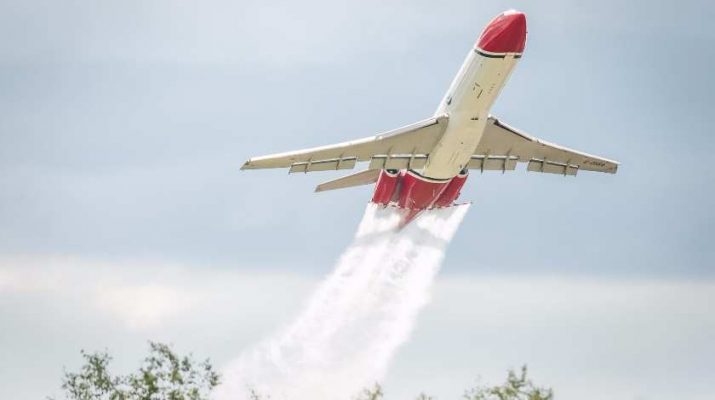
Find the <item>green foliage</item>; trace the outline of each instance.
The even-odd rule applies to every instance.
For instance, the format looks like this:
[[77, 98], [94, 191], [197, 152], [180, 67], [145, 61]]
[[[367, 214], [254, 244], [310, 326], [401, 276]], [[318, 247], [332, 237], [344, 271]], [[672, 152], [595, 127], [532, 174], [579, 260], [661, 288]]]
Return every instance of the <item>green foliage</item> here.
[[[166, 344], [150, 342], [150, 351], [137, 372], [122, 376], [113, 376], [108, 369], [112, 358], [107, 352], [81, 353], [85, 361], [78, 372], [71, 373], [65, 372], [62, 384], [66, 400], [208, 400], [210, 392], [220, 383], [220, 376], [213, 368], [208, 359], [198, 364], [190, 356], [180, 357]], [[479, 386], [469, 390], [463, 396], [464, 400], [554, 400], [553, 391], [549, 388], [536, 387], [527, 377], [527, 367], [523, 366], [518, 374], [511, 369], [504, 384], [494, 386]], [[372, 388], [366, 389], [354, 400], [382, 400], [384, 396], [383, 388], [376, 383]], [[249, 389], [249, 397], [253, 400], [268, 400], [269, 398], [258, 393], [253, 389]], [[415, 400], [436, 400], [422, 392]]]
[[138, 372], [122, 376], [114, 376], [108, 371], [112, 358], [107, 352], [81, 353], [86, 362], [77, 373], [65, 372], [62, 385], [66, 400], [207, 400], [210, 392], [220, 383], [220, 377], [208, 360], [197, 364], [190, 356], [178, 357], [169, 346], [159, 343], [150, 342], [150, 353], [145, 359]]
[[[527, 378], [527, 367], [523, 366], [519, 374], [509, 369], [506, 382], [500, 385], [490, 387], [486, 386], [479, 386], [469, 390], [462, 396], [466, 400], [553, 400], [553, 389], [537, 387]], [[356, 400], [379, 400], [383, 399], [384, 393], [380, 384], [376, 384], [370, 389], [365, 389]], [[434, 397], [421, 393], [415, 400], [435, 400]]]
[[552, 389], [548, 388], [535, 387], [531, 381], [527, 377], [527, 367], [523, 366], [519, 374], [510, 369], [506, 382], [501, 385], [490, 387], [477, 387], [467, 391], [463, 396], [465, 400], [553, 400], [554, 397]]

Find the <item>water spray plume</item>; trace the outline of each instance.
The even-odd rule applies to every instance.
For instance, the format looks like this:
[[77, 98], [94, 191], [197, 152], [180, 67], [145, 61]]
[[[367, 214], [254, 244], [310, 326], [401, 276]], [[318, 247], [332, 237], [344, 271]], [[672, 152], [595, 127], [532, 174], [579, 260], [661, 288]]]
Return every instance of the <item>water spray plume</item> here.
[[408, 225], [398, 229], [402, 216], [398, 210], [370, 204], [366, 210], [353, 242], [340, 258], [333, 272], [321, 283], [300, 314], [293, 322], [235, 360], [226, 369], [218, 398], [222, 400], [239, 400], [249, 398], [249, 388], [276, 400], [310, 399], [319, 400], [335, 400], [350, 399], [362, 389], [382, 379], [397, 348], [409, 338], [419, 311], [429, 300], [430, 288], [443, 259], [446, 247], [466, 214], [468, 205], [426, 211]]

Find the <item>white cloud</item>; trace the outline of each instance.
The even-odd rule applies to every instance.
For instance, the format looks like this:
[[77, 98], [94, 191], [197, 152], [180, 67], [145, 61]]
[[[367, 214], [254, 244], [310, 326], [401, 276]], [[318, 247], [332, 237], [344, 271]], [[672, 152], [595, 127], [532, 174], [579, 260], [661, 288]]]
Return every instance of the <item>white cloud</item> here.
[[254, 274], [245, 272], [229, 274], [228, 280], [234, 287], [225, 286], [226, 273], [213, 270], [203, 271], [188, 267], [163, 263], [139, 262], [111, 262], [60, 256], [15, 256], [0, 258], [0, 294], [13, 295], [29, 302], [39, 297], [82, 308], [121, 325], [129, 331], [149, 333], [170, 325], [174, 325], [196, 314], [206, 314], [219, 303], [226, 304], [226, 295], [240, 301], [253, 296], [261, 297], [249, 287], [251, 275], [258, 281], [266, 279], [260, 273]]
[[112, 314], [123, 321], [131, 329], [141, 330], [158, 326], [167, 318], [174, 317], [182, 313], [189, 313], [194, 310], [200, 299], [195, 293], [165, 285], [152, 284], [148, 285], [133, 285], [110, 287], [98, 290], [96, 294], [96, 303], [99, 308]]

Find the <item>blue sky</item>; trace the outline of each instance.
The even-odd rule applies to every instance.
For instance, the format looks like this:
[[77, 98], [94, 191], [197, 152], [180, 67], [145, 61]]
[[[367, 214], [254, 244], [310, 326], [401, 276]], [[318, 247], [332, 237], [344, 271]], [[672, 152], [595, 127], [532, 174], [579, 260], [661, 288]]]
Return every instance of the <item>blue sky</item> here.
[[[441, 279], [480, 283], [480, 278], [514, 282], [561, 279], [617, 289], [626, 285], [711, 285], [715, 273], [713, 169], [706, 164], [714, 150], [712, 107], [714, 103], [715, 7], [708, 1], [653, 2], [477, 1], [306, 1], [302, 2], [230, 1], [1, 1], [0, 10], [0, 251], [4, 281], [0, 280], [0, 319], [0, 358], [17, 360], [34, 345], [14, 346], [11, 338], [31, 336], [47, 344], [63, 335], [51, 329], [38, 331], [56, 292], [18, 290], [44, 269], [69, 271], [66, 285], [96, 285], [71, 276], [104, 264], [115, 280], [143, 286], [141, 277], [124, 278], [122, 265], [141, 265], [155, 284], [179, 266], [197, 275], [238, 274], [242, 282], [256, 274], [314, 282], [326, 274], [351, 238], [371, 191], [370, 187], [313, 195], [314, 185], [337, 175], [332, 173], [288, 176], [282, 171], [239, 171], [240, 164], [251, 156], [367, 136], [430, 116], [483, 26], [500, 11], [514, 7], [527, 13], [529, 34], [526, 52], [492, 112], [512, 125], [544, 139], [621, 161], [618, 175], [580, 174], [575, 178], [517, 172], [471, 175], [462, 199], [475, 202], [448, 251]], [[33, 355], [32, 361], [44, 363], [40, 388], [55, 388], [62, 366], [88, 344], [142, 353], [142, 343], [111, 336], [105, 342], [68, 339], [66, 350]], [[266, 305], [265, 316], [236, 314], [246, 325], [278, 326], [283, 317]], [[246, 338], [223, 348], [227, 355], [259, 337], [259, 328], [247, 328]], [[713, 346], [703, 343], [703, 353], [682, 362], [697, 372], [702, 354], [713, 356]], [[102, 320], [107, 308], [89, 308], [78, 323]], [[198, 336], [181, 345], [221, 355]], [[712, 318], [703, 312], [690, 322], [712, 334]], [[668, 336], [674, 343], [692, 340], [686, 329]], [[407, 344], [404, 355], [420, 365], [417, 349]], [[138, 339], [169, 329], [132, 330]], [[304, 292], [294, 292], [280, 301], [299, 302]], [[23, 398], [22, 385], [6, 395]], [[512, 361], [494, 361], [495, 369], [502, 370]], [[15, 381], [26, 375], [16, 370], [11, 377]], [[436, 308], [449, 300], [435, 297]], [[81, 302], [68, 301], [67, 307], [81, 307]], [[640, 313], [654, 312], [646, 303]]]
[[[585, 174], [574, 179], [523, 173], [473, 175], [463, 198], [476, 202], [452, 251], [448, 271], [477, 269], [494, 272], [548, 271], [558, 273], [711, 277], [714, 255], [707, 236], [712, 232], [712, 170], [703, 165], [713, 149], [709, 111], [714, 91], [710, 74], [713, 57], [712, 7], [705, 3], [591, 3], [550, 2], [542, 4], [456, 2], [436, 8], [430, 3], [390, 2], [387, 6], [361, 2], [252, 3], [230, 2], [175, 3], [155, 2], [4, 2], [2, 17], [2, 133], [0, 145], [1, 181], [5, 189], [0, 195], [0, 250], [6, 253], [70, 253], [117, 259], [143, 257], [174, 261], [188, 260], [232, 267], [249, 264], [261, 269], [279, 267], [301, 253], [299, 268], [320, 274], [350, 238], [360, 210], [371, 194], [369, 187], [314, 196], [311, 188], [334, 173], [287, 177], [282, 171], [237, 172], [249, 156], [365, 136], [406, 124], [430, 115], [482, 26], [498, 11], [513, 6], [529, 14], [529, 38], [526, 53], [494, 109], [495, 114], [525, 131], [558, 143], [620, 160], [623, 164], [617, 176]], [[468, 249], [474, 244], [483, 250], [478, 259]]]

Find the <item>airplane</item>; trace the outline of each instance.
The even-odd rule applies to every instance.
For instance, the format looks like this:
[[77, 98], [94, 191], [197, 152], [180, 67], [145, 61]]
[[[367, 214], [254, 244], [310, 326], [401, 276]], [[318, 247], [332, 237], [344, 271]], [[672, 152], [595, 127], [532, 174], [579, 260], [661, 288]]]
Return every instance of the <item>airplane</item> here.
[[366, 170], [317, 185], [316, 192], [320, 192], [376, 183], [371, 202], [404, 210], [399, 227], [403, 227], [425, 210], [454, 206], [470, 170], [507, 172], [515, 170], [517, 163], [527, 163], [527, 171], [575, 176], [579, 171], [592, 171], [616, 174], [619, 162], [567, 148], [535, 137], [516, 129], [490, 114], [490, 110], [524, 51], [527, 33], [525, 13], [510, 10], [500, 14], [490, 21], [468, 54], [433, 116], [415, 123], [370, 137], [332, 145], [251, 158], [240, 169], [288, 168], [290, 173], [353, 169], [358, 162], [369, 162]]

